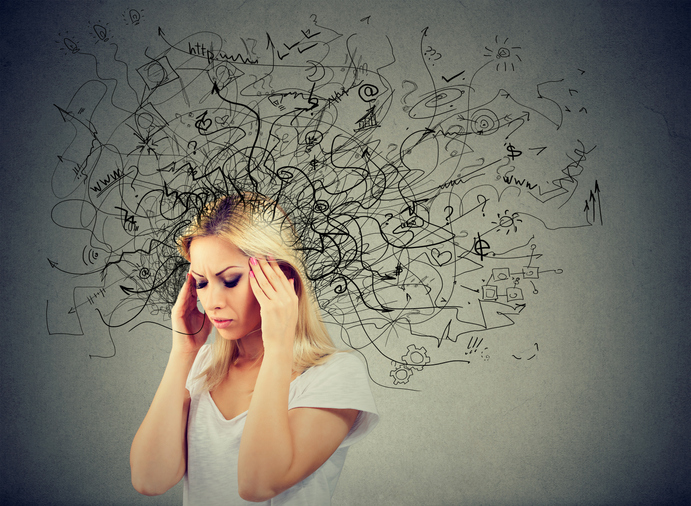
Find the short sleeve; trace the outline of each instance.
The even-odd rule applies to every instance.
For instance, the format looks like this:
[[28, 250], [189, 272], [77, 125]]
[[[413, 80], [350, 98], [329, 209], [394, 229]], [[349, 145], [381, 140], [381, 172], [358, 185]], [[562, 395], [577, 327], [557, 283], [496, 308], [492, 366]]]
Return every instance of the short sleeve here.
[[289, 402], [289, 409], [302, 407], [340, 409], [355, 409], [360, 411], [353, 426], [340, 446], [350, 446], [367, 435], [378, 423], [379, 417], [371, 391], [365, 367], [355, 354], [344, 352], [339, 352], [323, 365], [313, 367], [304, 372], [297, 382], [295, 391]]
[[205, 377], [198, 377], [206, 368], [211, 361], [212, 355], [212, 349], [210, 344], [204, 344], [198, 352], [187, 378], [185, 386], [190, 393], [190, 397], [202, 393]]

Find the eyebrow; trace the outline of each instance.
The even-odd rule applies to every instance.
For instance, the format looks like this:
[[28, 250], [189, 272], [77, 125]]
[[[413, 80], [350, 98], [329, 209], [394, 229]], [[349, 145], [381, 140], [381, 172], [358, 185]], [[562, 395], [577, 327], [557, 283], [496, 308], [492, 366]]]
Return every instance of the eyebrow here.
[[[241, 266], [229, 266], [214, 275], [216, 276], [219, 276], [225, 272], [226, 271], [230, 269], [237, 268]], [[206, 277], [202, 275], [195, 272], [196, 271], [190, 271], [198, 277], [204, 278]]]

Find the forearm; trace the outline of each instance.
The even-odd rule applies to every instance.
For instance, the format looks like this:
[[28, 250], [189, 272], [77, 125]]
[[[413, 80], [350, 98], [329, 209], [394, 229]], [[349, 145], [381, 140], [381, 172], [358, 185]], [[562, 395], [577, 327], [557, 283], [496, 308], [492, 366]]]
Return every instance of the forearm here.
[[180, 353], [172, 351], [162, 379], [147, 414], [135, 436], [131, 447], [130, 460], [132, 483], [139, 492], [148, 495], [155, 495], [163, 493], [178, 482], [185, 470], [186, 452], [186, 442], [185, 437], [187, 413], [189, 403], [185, 383], [196, 354]]
[[265, 353], [248, 412], [239, 450], [238, 475], [240, 494], [244, 498], [252, 500], [264, 500], [274, 496], [285, 488], [284, 484], [289, 475], [295, 452], [288, 420], [288, 403], [293, 361], [292, 349], [284, 348], [266, 348]]

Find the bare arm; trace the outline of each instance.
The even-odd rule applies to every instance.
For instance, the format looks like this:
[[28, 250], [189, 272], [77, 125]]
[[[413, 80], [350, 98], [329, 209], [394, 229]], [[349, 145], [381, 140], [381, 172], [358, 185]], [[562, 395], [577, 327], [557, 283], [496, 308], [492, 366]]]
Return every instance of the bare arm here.
[[185, 383], [197, 353], [206, 340], [210, 331], [210, 321], [197, 310], [196, 302], [197, 298], [193, 279], [190, 275], [181, 290], [171, 314], [173, 329], [173, 346], [164, 374], [147, 414], [135, 436], [131, 447], [130, 460], [132, 484], [137, 491], [146, 495], [155, 495], [162, 494], [180, 481], [186, 469], [186, 430], [190, 399]]
[[135, 436], [131, 447], [130, 460], [132, 484], [137, 491], [146, 495], [156, 495], [164, 493], [178, 482], [184, 474], [186, 466], [186, 428], [190, 399], [185, 386], [185, 382], [195, 356], [171, 354], [163, 377], [148, 412]]
[[238, 466], [239, 495], [249, 501], [266, 501], [301, 481], [318, 469], [336, 450], [348, 433], [358, 414], [357, 410], [302, 408], [288, 410], [288, 392], [290, 380], [290, 366], [282, 371], [281, 362], [287, 362], [280, 353], [267, 350], [259, 374], [250, 406], [241, 442]]
[[252, 267], [256, 277], [251, 277], [251, 286], [261, 306], [262, 316], [262, 336], [264, 343], [264, 356], [249, 409], [240, 446], [238, 466], [238, 479], [240, 496], [247, 500], [256, 501], [268, 500], [307, 477], [325, 462], [339, 446], [355, 421], [358, 411], [304, 408], [288, 410], [288, 402], [293, 360], [293, 343], [297, 318], [297, 297], [292, 283], [284, 275], [276, 263], [262, 260]]

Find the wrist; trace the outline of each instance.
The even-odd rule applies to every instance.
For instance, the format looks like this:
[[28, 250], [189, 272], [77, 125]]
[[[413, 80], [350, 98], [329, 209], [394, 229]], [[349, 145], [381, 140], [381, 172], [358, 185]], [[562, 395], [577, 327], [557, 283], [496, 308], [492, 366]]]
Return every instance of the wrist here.
[[172, 362], [179, 363], [177, 364], [191, 365], [194, 361], [198, 352], [198, 350], [193, 351], [185, 350], [173, 345], [169, 357], [169, 363]]
[[292, 361], [293, 357], [293, 342], [277, 341], [279, 342], [264, 342], [264, 356], [271, 356], [278, 359], [288, 359]]
[[263, 365], [269, 365], [271, 369], [276, 371], [280, 370], [287, 371], [292, 371], [294, 357], [292, 345], [280, 344], [272, 344], [270, 345], [265, 345], [262, 362]]

